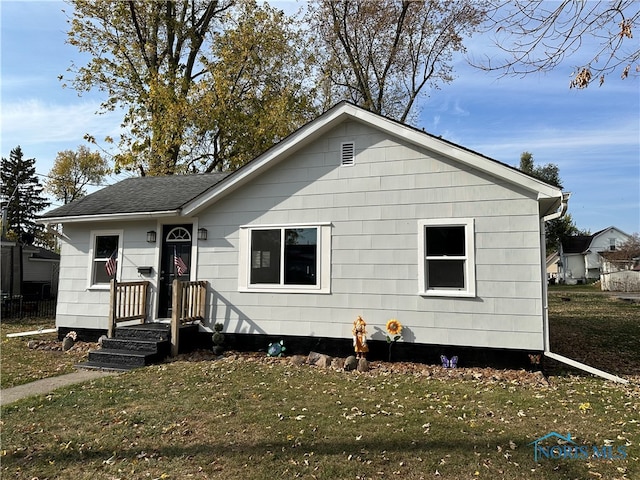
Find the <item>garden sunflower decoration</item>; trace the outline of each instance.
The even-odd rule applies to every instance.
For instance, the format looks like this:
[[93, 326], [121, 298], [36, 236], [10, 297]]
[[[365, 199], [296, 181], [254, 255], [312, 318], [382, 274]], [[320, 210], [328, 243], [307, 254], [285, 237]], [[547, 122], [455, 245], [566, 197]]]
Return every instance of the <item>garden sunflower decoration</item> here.
[[391, 353], [392, 347], [397, 341], [401, 339], [402, 335], [402, 324], [396, 319], [390, 319], [386, 324], [386, 329], [388, 333], [386, 338], [389, 345], [389, 362], [391, 362]]
[[401, 335], [402, 328], [403, 328], [401, 324], [398, 320], [394, 319], [390, 319], [386, 324], [386, 328], [387, 332], [392, 336], [397, 337], [399, 338], [394, 338], [394, 340], [398, 340]]

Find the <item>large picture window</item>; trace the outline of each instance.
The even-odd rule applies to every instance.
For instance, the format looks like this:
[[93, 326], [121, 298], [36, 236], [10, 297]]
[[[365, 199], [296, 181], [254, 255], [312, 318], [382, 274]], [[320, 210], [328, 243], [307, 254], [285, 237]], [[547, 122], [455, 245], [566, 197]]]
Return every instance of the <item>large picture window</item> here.
[[426, 295], [451, 296], [475, 296], [474, 234], [473, 219], [456, 219], [455, 221], [449, 220], [426, 220], [419, 222], [419, 271], [420, 293]]
[[329, 247], [328, 226], [324, 231], [322, 226], [297, 226], [284, 226], [254, 227], [243, 229], [246, 245], [244, 249], [243, 259], [247, 264], [245, 280], [241, 279], [240, 286], [251, 290], [264, 289], [290, 289], [294, 290], [307, 289], [315, 290], [328, 288], [328, 279], [323, 279], [324, 274], [328, 276], [328, 269], [330, 252]]
[[92, 250], [91, 259], [92, 257], [90, 284], [94, 286], [107, 285], [119, 269], [119, 245], [120, 233], [107, 232], [97, 232], [92, 235]]

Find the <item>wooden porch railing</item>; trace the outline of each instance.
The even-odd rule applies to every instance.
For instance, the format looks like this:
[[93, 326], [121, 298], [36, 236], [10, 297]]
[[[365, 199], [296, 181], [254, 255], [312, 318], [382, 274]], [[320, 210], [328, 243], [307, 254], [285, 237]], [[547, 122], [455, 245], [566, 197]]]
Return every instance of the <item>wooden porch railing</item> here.
[[109, 317], [108, 336], [111, 338], [118, 322], [136, 320], [140, 320], [140, 323], [144, 323], [147, 318], [147, 297], [149, 281], [133, 282], [117, 282], [112, 278], [110, 289], [110, 302]]
[[179, 326], [185, 323], [196, 321], [205, 321], [205, 315], [206, 297], [208, 281], [196, 281], [184, 282], [174, 279], [172, 287], [172, 307], [171, 330], [171, 355], [174, 356], [178, 354], [179, 344]]

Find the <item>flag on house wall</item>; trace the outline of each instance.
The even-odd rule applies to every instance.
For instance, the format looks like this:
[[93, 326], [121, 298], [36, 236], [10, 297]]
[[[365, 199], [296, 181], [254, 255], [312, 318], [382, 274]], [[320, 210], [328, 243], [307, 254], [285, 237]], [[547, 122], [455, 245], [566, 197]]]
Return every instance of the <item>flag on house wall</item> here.
[[115, 275], [117, 267], [117, 248], [111, 255], [107, 261], [105, 265], [105, 269], [107, 274], [109, 277], [113, 277]]
[[187, 266], [185, 263], [177, 253], [175, 249], [174, 250], [174, 263], [176, 270], [178, 276], [181, 276], [187, 272]]

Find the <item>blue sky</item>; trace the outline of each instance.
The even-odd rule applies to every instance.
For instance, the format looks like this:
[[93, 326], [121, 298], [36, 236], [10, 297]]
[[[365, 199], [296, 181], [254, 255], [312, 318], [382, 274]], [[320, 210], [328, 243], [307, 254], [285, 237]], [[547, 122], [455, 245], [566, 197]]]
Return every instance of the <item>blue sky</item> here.
[[[420, 104], [418, 127], [507, 164], [517, 166], [522, 152], [531, 151], [537, 166], [552, 162], [558, 165], [565, 190], [572, 193], [568, 209], [578, 227], [593, 232], [613, 225], [628, 233], [640, 232], [640, 80], [636, 77], [622, 81], [615, 75], [610, 76], [603, 87], [593, 86], [581, 91], [568, 88], [572, 67], [579, 62], [571, 58], [550, 74], [529, 76], [525, 78], [502, 78], [473, 69], [462, 58], [456, 62], [455, 81], [431, 92]], [[107, 135], [117, 136], [120, 119], [116, 114], [95, 115], [102, 97], [97, 93], [79, 95], [73, 89], [63, 89], [57, 77], [65, 73], [72, 60], [82, 63], [82, 59], [74, 48], [65, 44], [67, 25], [63, 11], [69, 5], [54, 1], [4, 1], [0, 3], [1, 27], [1, 155], [6, 158], [15, 146], [20, 145], [26, 158], [36, 158], [37, 173], [46, 175], [52, 167], [57, 153], [63, 150], [74, 150], [85, 143], [83, 134], [90, 133], [99, 139]], [[484, 49], [481, 38], [468, 44], [472, 52], [481, 53]], [[117, 181], [118, 177], [110, 177], [108, 184]]]

